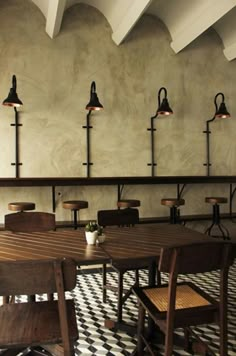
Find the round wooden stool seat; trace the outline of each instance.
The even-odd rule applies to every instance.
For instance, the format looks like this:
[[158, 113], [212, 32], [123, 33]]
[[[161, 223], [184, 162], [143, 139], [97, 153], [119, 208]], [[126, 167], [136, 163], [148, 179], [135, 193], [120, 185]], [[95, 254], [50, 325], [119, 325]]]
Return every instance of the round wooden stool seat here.
[[64, 201], [63, 204], [63, 208], [73, 210], [78, 210], [88, 208], [88, 202], [86, 201], [76, 200], [73, 200], [69, 201]]
[[63, 204], [63, 208], [66, 209], [70, 209], [73, 214], [73, 226], [75, 230], [78, 228], [78, 219], [77, 214], [79, 214], [79, 210], [88, 208], [88, 203], [87, 201], [77, 200], [72, 200], [68, 201], [64, 201]]
[[141, 205], [140, 200], [130, 199], [123, 199], [118, 201], [117, 202], [117, 207], [120, 208], [126, 208], [139, 207]]
[[164, 198], [162, 199], [161, 200], [161, 204], [170, 208], [170, 216], [169, 220], [170, 224], [176, 224], [180, 223], [180, 212], [178, 208], [180, 206], [185, 204], [185, 200], [180, 198]]
[[19, 211], [34, 210], [35, 208], [35, 203], [31, 202], [10, 202], [12, 203], [8, 203], [8, 209], [12, 211]]
[[175, 207], [173, 206], [177, 207], [185, 204], [185, 200], [184, 199], [170, 198], [164, 198], [162, 199], [161, 200], [161, 204], [169, 207]]
[[206, 203], [215, 204], [224, 204], [228, 202], [228, 199], [224, 197], [206, 197], [205, 200]]

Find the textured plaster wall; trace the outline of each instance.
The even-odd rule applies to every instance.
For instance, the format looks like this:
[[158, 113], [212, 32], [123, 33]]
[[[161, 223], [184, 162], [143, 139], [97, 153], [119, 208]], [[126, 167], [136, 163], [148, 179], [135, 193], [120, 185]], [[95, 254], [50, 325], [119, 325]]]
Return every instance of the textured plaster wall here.
[[[222, 52], [222, 45], [215, 31], [208, 31], [176, 56], [170, 47], [170, 37], [166, 29], [158, 19], [144, 15], [121, 46], [117, 47], [111, 39], [111, 28], [103, 15], [94, 8], [82, 4], [74, 5], [65, 12], [60, 34], [52, 41], [45, 32], [45, 17], [31, 1], [9, 0], [0, 2], [0, 98], [5, 99], [10, 88], [12, 75], [16, 73], [18, 95], [25, 105], [19, 109], [21, 126], [20, 131], [20, 159], [23, 164], [20, 168], [20, 177], [41, 177], [86, 176], [86, 167], [82, 165], [86, 160], [86, 132], [82, 127], [86, 120], [85, 106], [89, 100], [90, 84], [95, 79], [99, 98], [105, 110], [91, 115], [91, 142], [92, 148], [91, 159], [94, 164], [91, 169], [91, 176], [148, 176], [152, 170], [147, 165], [150, 161], [150, 117], [155, 114], [157, 107], [157, 92], [162, 85], [167, 88], [169, 101], [174, 113], [171, 117], [159, 117], [155, 122], [155, 133], [156, 175], [206, 175], [206, 168], [202, 165], [206, 160], [205, 120], [214, 117], [214, 95], [221, 90], [225, 94], [227, 106], [232, 115], [232, 119], [214, 121], [211, 126], [211, 145], [212, 175], [236, 175], [235, 137], [236, 93], [236, 61], [227, 62]], [[87, 199], [90, 208], [81, 212], [81, 218], [95, 218], [98, 209], [115, 207], [117, 187], [57, 187], [57, 220], [70, 219], [70, 212], [62, 210], [61, 201], [69, 199]], [[142, 202], [140, 216], [152, 216], [168, 214], [168, 209], [159, 205], [162, 197], [176, 195], [176, 186], [125, 186], [123, 198], [139, 198]], [[15, 169], [11, 164], [14, 160], [14, 128], [9, 125], [15, 120], [13, 108], [0, 106], [0, 177], [14, 177]], [[36, 201], [37, 210], [51, 211], [51, 188], [37, 188], [1, 188], [0, 221], [7, 212], [7, 202], [17, 200]], [[229, 186], [188, 186], [185, 191], [186, 206], [182, 209], [184, 213], [207, 212], [211, 209], [204, 202], [204, 196], [214, 194], [228, 194]]]

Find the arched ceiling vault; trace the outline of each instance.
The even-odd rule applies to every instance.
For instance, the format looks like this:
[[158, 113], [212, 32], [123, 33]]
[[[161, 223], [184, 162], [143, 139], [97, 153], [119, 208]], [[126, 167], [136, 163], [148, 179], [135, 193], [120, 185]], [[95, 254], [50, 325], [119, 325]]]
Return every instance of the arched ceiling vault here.
[[59, 34], [64, 13], [68, 8], [78, 3], [85, 3], [98, 9], [106, 18], [112, 29], [112, 39], [118, 46], [122, 43], [143, 14], [150, 14], [158, 17], [164, 23], [170, 34], [172, 39], [170, 45], [174, 52], [177, 53], [184, 49], [189, 44], [211, 27], [217, 32], [222, 41], [222, 50], [225, 56], [229, 61], [236, 58], [236, 28], [235, 24], [236, 18], [236, 0], [156, 0], [52, 0], [31, 0], [41, 11], [44, 15], [46, 20], [45, 30], [52, 39]]

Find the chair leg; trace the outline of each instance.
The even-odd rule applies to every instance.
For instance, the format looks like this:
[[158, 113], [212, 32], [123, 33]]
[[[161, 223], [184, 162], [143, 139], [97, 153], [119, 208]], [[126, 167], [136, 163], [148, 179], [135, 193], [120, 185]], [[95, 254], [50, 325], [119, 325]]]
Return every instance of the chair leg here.
[[117, 321], [120, 322], [122, 321], [122, 305], [123, 289], [123, 272], [119, 271], [118, 274], [118, 295], [117, 312]]
[[144, 349], [144, 345], [145, 345], [143, 341], [144, 328], [145, 320], [145, 310], [141, 304], [140, 302], [139, 304], [139, 310], [138, 321], [137, 338], [137, 355], [139, 356], [143, 356]]
[[135, 270], [135, 286], [139, 286], [139, 271], [137, 270]]
[[3, 304], [9, 304], [10, 300], [10, 296], [3, 296]]
[[168, 326], [168, 323], [167, 323], [165, 339], [165, 351], [164, 356], [172, 356], [173, 348], [174, 331], [173, 324]]
[[[219, 324], [220, 330], [220, 356], [227, 356], [228, 352], [228, 347], [227, 343], [228, 339], [227, 334], [228, 334], [227, 315], [227, 301], [224, 301], [221, 306], [220, 311], [220, 320]], [[227, 297], [224, 298], [227, 299]]]
[[106, 279], [107, 275], [106, 276], [107, 272], [106, 264], [103, 264], [102, 271], [103, 291], [103, 303], [105, 303], [106, 302], [107, 294], [106, 286], [107, 282], [107, 277]]
[[159, 270], [157, 268], [157, 274], [156, 278], [157, 286], [161, 286], [161, 274]]
[[186, 351], [190, 351], [191, 349], [190, 335], [191, 335], [189, 330], [188, 328], [184, 328], [184, 348]]
[[36, 300], [36, 296], [34, 295], [30, 295], [27, 297], [29, 303], [30, 302], [35, 302]]

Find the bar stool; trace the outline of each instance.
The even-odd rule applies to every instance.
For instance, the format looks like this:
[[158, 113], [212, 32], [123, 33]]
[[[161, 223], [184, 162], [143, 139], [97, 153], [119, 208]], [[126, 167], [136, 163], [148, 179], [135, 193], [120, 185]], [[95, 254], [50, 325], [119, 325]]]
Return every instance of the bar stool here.
[[130, 199], [122, 199], [117, 201], [117, 207], [120, 208], [128, 208], [139, 207], [141, 205], [140, 200]]
[[73, 214], [73, 226], [75, 230], [78, 228], [78, 218], [79, 210], [88, 208], [88, 202], [86, 201], [76, 200], [73, 200], [69, 201], [64, 201], [63, 204], [63, 208], [66, 209], [70, 209]]
[[170, 224], [176, 224], [180, 223], [180, 216], [178, 207], [185, 204], [185, 200], [180, 198], [165, 198], [161, 199], [161, 204], [170, 208], [170, 221], [169, 219]]
[[212, 228], [215, 226], [217, 226], [224, 240], [230, 240], [229, 232], [227, 228], [220, 222], [220, 205], [218, 204], [226, 204], [228, 201], [228, 199], [224, 197], [206, 197], [205, 200], [205, 202], [211, 204], [213, 208], [212, 221], [211, 225], [205, 230], [205, 234], [215, 237], [220, 237], [217, 235], [213, 235], [212, 232]]
[[31, 202], [10, 202], [12, 203], [8, 203], [8, 210], [14, 211], [21, 212], [29, 210], [34, 210], [35, 208], [35, 203]]

